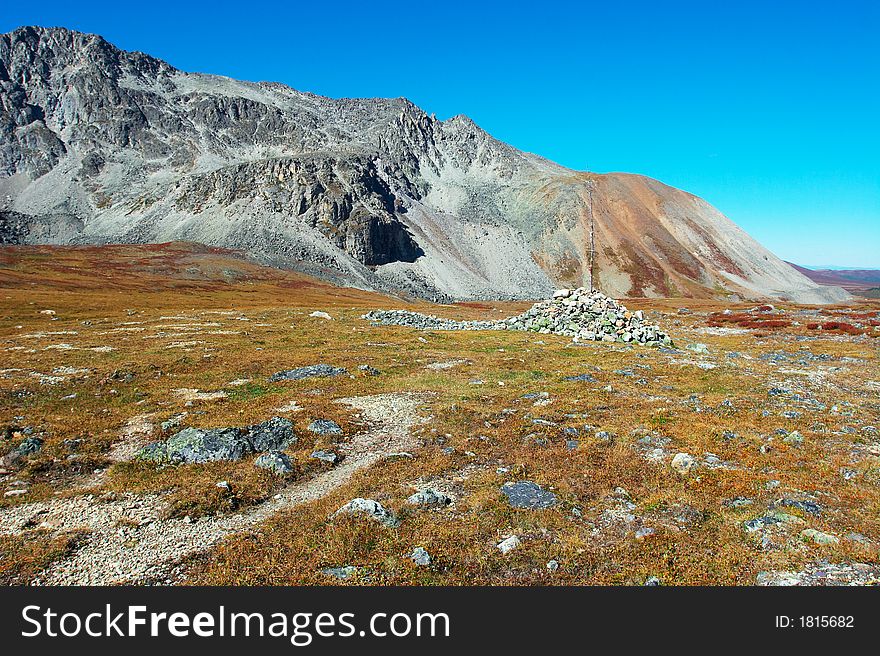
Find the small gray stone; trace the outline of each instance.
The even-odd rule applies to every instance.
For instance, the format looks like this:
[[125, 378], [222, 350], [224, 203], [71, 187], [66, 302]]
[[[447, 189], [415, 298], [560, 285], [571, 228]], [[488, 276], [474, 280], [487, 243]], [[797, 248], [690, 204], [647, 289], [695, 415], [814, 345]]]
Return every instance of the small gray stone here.
[[312, 377], [332, 377], [347, 374], [345, 368], [335, 367], [325, 364], [317, 364], [278, 372], [269, 377], [269, 382], [290, 381], [300, 380]]
[[317, 450], [310, 454], [311, 458], [320, 460], [335, 465], [340, 461], [339, 455], [335, 453], [330, 451], [321, 450]]
[[422, 547], [416, 547], [409, 556], [417, 565], [422, 566], [429, 566], [432, 562], [432, 558], [428, 552]]
[[279, 451], [270, 451], [260, 455], [254, 460], [254, 465], [260, 468], [269, 470], [278, 475], [286, 475], [294, 470], [293, 464], [289, 456]]
[[429, 508], [442, 507], [450, 504], [452, 500], [449, 496], [430, 488], [417, 492], [407, 498], [407, 504], [424, 508]]
[[386, 509], [378, 502], [372, 499], [360, 498], [360, 497], [352, 500], [345, 504], [334, 513], [333, 517], [344, 516], [363, 517], [371, 519], [391, 528], [399, 526], [399, 520], [395, 515]]
[[331, 420], [325, 419], [316, 419], [309, 424], [308, 429], [310, 431], [320, 435], [341, 435], [343, 431], [337, 423]]
[[498, 549], [503, 553], [501, 554], [506, 554], [515, 549], [521, 546], [521, 540], [516, 536], [511, 536], [500, 542], [496, 545]]
[[359, 573], [361, 568], [348, 565], [349, 566], [323, 568], [321, 572], [326, 575], [341, 580], [346, 580], [354, 577]]

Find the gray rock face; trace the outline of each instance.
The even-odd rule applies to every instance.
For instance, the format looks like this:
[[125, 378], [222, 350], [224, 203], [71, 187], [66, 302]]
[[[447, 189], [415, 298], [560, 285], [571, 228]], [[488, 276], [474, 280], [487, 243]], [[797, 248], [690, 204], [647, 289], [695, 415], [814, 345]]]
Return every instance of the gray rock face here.
[[534, 509], [549, 508], [557, 504], [556, 496], [551, 492], [545, 490], [536, 483], [529, 481], [514, 482], [506, 483], [501, 488], [502, 493], [507, 497], [510, 504], [513, 508]]
[[312, 377], [331, 377], [348, 374], [346, 369], [325, 364], [317, 364], [289, 370], [278, 372], [269, 377], [269, 382], [290, 381], [300, 380]]
[[[147, 55], [120, 51], [100, 37], [57, 28], [23, 27], [0, 38], [0, 243], [143, 243], [185, 240], [242, 250], [264, 263], [297, 268], [335, 282], [390, 291], [400, 290], [436, 300], [455, 298], [542, 298], [554, 290], [553, 276], [564, 270], [569, 283], [582, 284], [586, 262], [585, 217], [587, 188], [593, 187], [599, 233], [611, 241], [600, 244], [598, 268], [603, 290], [615, 296], [668, 295], [691, 285], [726, 288], [739, 294], [770, 294], [808, 303], [846, 299], [843, 290], [819, 287], [761, 247], [704, 201], [641, 176], [580, 174], [497, 141], [462, 115], [441, 122], [404, 99], [330, 99], [296, 91], [281, 84], [240, 82], [215, 76], [185, 73]], [[629, 236], [633, 225], [648, 232], [649, 248]]]
[[284, 475], [290, 473], [294, 470], [293, 464], [289, 456], [280, 451], [271, 451], [260, 455], [254, 460], [254, 465], [260, 468], [269, 470], [278, 475]]

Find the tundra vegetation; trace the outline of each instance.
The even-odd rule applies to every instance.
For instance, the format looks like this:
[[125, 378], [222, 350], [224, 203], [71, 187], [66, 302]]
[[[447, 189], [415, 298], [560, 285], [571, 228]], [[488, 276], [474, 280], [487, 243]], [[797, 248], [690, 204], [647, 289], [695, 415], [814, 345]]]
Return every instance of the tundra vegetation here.
[[[702, 300], [625, 299], [626, 306], [669, 334], [671, 346], [572, 341], [568, 336], [516, 330], [446, 331], [373, 324], [362, 317], [373, 310], [403, 309], [455, 320], [494, 321], [526, 312], [529, 302], [473, 302], [439, 306], [329, 285], [303, 275], [261, 267], [221, 250], [172, 243], [158, 246], [12, 247], [0, 251], [0, 430], [0, 583], [65, 582], [212, 584], [636, 584], [872, 583], [880, 576], [880, 339], [880, 301], [868, 300], [845, 306], [759, 305]], [[222, 446], [236, 459], [173, 459], [169, 447], [185, 441], [185, 453]], [[158, 448], [165, 458], [144, 457]]]

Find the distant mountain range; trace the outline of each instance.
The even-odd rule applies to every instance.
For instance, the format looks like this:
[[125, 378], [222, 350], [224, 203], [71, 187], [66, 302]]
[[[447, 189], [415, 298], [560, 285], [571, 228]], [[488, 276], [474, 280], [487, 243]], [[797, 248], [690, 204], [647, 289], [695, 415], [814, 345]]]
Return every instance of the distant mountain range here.
[[880, 269], [812, 269], [790, 263], [795, 269], [818, 284], [841, 287], [854, 294], [863, 295], [864, 291], [880, 288]]
[[0, 243], [42, 244], [195, 242], [243, 251], [262, 263], [299, 270], [338, 283], [435, 299], [542, 298], [557, 286], [581, 286], [589, 281], [591, 215], [594, 219], [596, 287], [612, 296], [675, 296], [736, 299], [769, 297], [809, 303], [837, 302], [850, 297], [843, 289], [821, 285], [783, 262], [701, 198], [638, 175], [579, 173], [496, 140], [463, 115], [440, 121], [404, 99], [331, 99], [297, 91], [281, 84], [241, 82], [218, 76], [186, 73], [148, 55], [121, 51], [100, 37], [58, 28], [22, 27], [0, 38]]

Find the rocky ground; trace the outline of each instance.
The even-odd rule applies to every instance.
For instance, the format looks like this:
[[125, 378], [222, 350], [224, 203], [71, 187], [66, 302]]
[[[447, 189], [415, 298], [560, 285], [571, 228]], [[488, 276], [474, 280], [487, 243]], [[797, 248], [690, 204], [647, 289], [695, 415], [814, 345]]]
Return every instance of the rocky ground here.
[[[880, 313], [878, 303], [826, 308], [629, 299], [611, 320], [607, 309], [591, 314], [615, 341], [573, 340], [584, 328], [538, 321], [561, 313], [572, 292], [531, 309], [531, 303], [409, 304], [365, 292], [330, 287], [302, 276], [244, 265], [221, 254], [112, 247], [101, 249], [7, 249], [0, 260], [0, 354], [0, 579], [3, 583], [292, 584], [616, 584], [869, 585], [880, 581]], [[670, 338], [642, 345], [624, 339], [636, 321]], [[515, 316], [532, 330], [465, 330], [462, 326], [500, 326]], [[440, 323], [386, 325], [376, 317], [433, 317]]]

